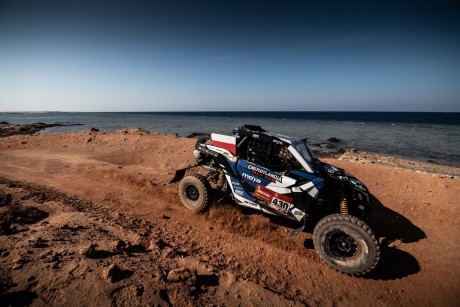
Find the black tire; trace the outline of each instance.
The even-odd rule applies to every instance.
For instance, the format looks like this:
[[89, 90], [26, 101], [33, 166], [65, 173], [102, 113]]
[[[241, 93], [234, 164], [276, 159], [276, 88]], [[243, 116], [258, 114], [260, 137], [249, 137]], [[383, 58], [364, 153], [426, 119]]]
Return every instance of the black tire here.
[[319, 221], [314, 230], [313, 235], [313, 240], [316, 251], [325, 262], [335, 269], [341, 272], [352, 275], [363, 275], [373, 270], [378, 264], [380, 257], [380, 251], [378, 243], [370, 227], [364, 222], [358, 218], [350, 215], [337, 214], [333, 214], [325, 217]]
[[181, 181], [179, 185], [179, 194], [182, 202], [188, 209], [199, 212], [205, 209], [208, 204], [210, 200], [210, 196], [211, 190], [209, 183], [203, 175], [195, 173], [193, 173], [184, 177]]

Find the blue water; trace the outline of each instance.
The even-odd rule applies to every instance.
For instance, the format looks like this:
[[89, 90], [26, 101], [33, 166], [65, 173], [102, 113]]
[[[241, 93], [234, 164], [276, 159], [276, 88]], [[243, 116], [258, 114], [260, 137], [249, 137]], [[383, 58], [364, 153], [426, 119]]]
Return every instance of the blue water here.
[[265, 129], [273, 132], [301, 137], [307, 137], [310, 143], [318, 143], [335, 136], [343, 141], [339, 144], [342, 147], [419, 160], [432, 160], [440, 163], [460, 166], [460, 113], [361, 112], [198, 112], [160, 113], [140, 112], [136, 113], [8, 113], [0, 114], [0, 121], [6, 121], [12, 123], [24, 123], [43, 122], [48, 123], [63, 122], [84, 124], [80, 126], [56, 127], [47, 129], [41, 133], [55, 133], [87, 130], [93, 127], [103, 130], [117, 130], [125, 128], [139, 128], [186, 136], [193, 132], [213, 132], [230, 134], [233, 128], [245, 124], [261, 125]]

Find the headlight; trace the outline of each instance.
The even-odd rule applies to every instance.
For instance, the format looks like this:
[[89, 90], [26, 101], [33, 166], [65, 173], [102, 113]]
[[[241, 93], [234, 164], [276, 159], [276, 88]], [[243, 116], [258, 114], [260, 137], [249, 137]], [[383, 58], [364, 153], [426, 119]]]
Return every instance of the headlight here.
[[359, 190], [363, 191], [367, 193], [368, 191], [367, 187], [361, 182], [359, 180], [352, 178], [348, 178], [350, 183], [353, 185], [351, 186]]

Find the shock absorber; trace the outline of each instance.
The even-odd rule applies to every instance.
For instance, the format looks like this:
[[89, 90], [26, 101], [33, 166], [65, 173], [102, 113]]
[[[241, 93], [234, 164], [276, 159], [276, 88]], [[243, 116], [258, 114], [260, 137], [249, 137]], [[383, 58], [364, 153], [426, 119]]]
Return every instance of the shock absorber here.
[[344, 189], [341, 189], [340, 192], [340, 210], [341, 214], [346, 215], [348, 214], [348, 206], [347, 197], [346, 193]]

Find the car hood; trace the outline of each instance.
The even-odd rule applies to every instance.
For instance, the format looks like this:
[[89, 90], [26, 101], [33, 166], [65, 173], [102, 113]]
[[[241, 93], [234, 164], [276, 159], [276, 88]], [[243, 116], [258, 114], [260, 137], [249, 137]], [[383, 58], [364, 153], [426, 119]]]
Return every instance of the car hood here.
[[340, 180], [344, 180], [348, 181], [353, 188], [360, 190], [367, 193], [369, 192], [367, 187], [360, 181], [357, 179], [352, 175], [344, 170], [344, 169], [333, 166], [333, 165], [322, 162], [322, 166], [323, 166], [326, 173], [329, 177]]

